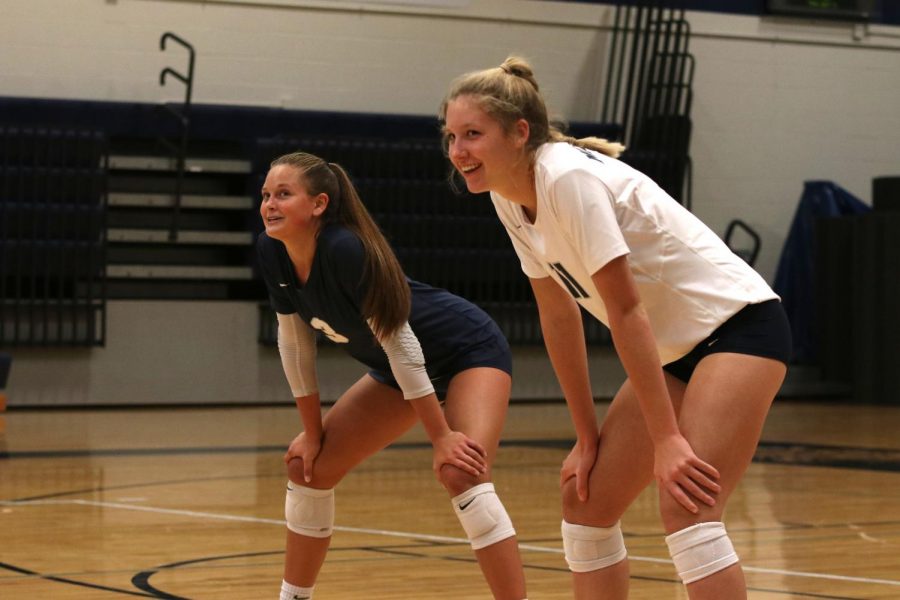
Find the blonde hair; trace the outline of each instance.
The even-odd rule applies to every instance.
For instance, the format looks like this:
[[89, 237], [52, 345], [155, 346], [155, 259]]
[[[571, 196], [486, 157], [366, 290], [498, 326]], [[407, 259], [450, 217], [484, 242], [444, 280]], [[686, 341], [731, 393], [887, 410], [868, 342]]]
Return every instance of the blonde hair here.
[[547, 109], [531, 66], [525, 59], [511, 55], [499, 66], [465, 74], [454, 80], [440, 107], [439, 116], [444, 123], [449, 102], [461, 96], [471, 96], [479, 106], [483, 110], [500, 124], [507, 133], [511, 132], [515, 123], [520, 119], [526, 119], [530, 129], [526, 149], [530, 155], [534, 154], [539, 146], [548, 142], [566, 142], [578, 147], [595, 150], [611, 157], [617, 157], [626, 149], [623, 145], [597, 137], [575, 138], [564, 134], [559, 127], [550, 122]]
[[322, 227], [332, 223], [343, 225], [357, 235], [363, 245], [366, 258], [364, 280], [367, 285], [362, 308], [363, 317], [369, 320], [376, 336], [380, 341], [395, 332], [408, 320], [411, 306], [411, 292], [405, 275], [391, 247], [365, 207], [345, 170], [337, 163], [329, 163], [317, 156], [301, 151], [280, 156], [271, 163], [271, 167], [286, 165], [296, 168], [307, 193], [313, 196], [323, 193], [328, 196], [329, 202], [321, 218]]

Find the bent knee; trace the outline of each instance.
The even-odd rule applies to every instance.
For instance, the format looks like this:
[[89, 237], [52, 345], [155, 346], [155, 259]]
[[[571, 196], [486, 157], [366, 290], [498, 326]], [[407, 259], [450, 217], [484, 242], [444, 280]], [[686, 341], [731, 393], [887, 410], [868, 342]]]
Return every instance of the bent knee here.
[[718, 504], [712, 507], [705, 504], [698, 499], [692, 498], [693, 502], [699, 508], [699, 513], [693, 513], [680, 504], [670, 493], [661, 490], [659, 496], [659, 508], [661, 520], [667, 535], [700, 522], [707, 521], [720, 521], [723, 513], [722, 509]]
[[440, 482], [451, 495], [456, 496], [487, 480], [484, 476], [475, 476], [452, 465], [445, 464], [440, 467], [438, 477]]
[[294, 457], [287, 464], [286, 469], [289, 480], [298, 485], [306, 485], [304, 474], [304, 462], [302, 458]]
[[595, 493], [590, 495], [587, 501], [583, 501], [578, 497], [575, 478], [573, 477], [563, 483], [561, 489], [563, 515], [566, 520], [572, 523], [580, 523], [606, 527], [618, 522], [622, 515], [622, 511], [616, 507], [600, 494]]
[[298, 485], [309, 486], [324, 489], [335, 487], [342, 479], [343, 473], [332, 473], [324, 469], [320, 469], [317, 464], [313, 470], [312, 479], [308, 482], [305, 480], [303, 459], [299, 457], [293, 457], [287, 464], [286, 469], [289, 480]]
[[562, 504], [564, 509], [576, 509], [581, 504], [583, 504], [578, 497], [576, 484], [576, 480], [573, 476], [561, 484], [561, 496]]

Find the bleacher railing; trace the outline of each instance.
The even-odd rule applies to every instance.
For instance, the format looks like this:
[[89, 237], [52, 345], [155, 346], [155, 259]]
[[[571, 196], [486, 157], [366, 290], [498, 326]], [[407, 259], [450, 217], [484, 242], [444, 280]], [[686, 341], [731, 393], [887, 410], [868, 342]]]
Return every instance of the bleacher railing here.
[[691, 162], [689, 154], [691, 130], [692, 86], [694, 71], [694, 57], [689, 53], [690, 26], [685, 17], [684, 0], [634, 0], [616, 5], [607, 62], [607, 76], [601, 120], [622, 124], [620, 139], [628, 147], [621, 159], [649, 175], [674, 198], [691, 209]]
[[169, 234], [169, 240], [173, 242], [177, 240], [184, 182], [184, 176], [190, 129], [190, 119], [194, 75], [195, 57], [196, 53], [193, 45], [172, 32], [165, 32], [160, 39], [160, 50], [165, 52], [167, 39], [178, 43], [188, 51], [188, 69], [186, 75], [169, 67], [164, 68], [159, 75], [159, 85], [165, 87], [167, 76], [172, 76], [185, 85], [185, 96], [181, 107], [177, 108], [168, 103], [163, 105], [168, 114], [174, 117], [178, 125], [179, 135], [178, 145], [174, 144], [165, 138], [160, 138], [161, 143], [171, 151], [176, 159], [176, 176], [172, 217]]
[[0, 127], [0, 346], [96, 346], [105, 344], [106, 319], [105, 260], [108, 146], [105, 135], [99, 132], [38, 128]]

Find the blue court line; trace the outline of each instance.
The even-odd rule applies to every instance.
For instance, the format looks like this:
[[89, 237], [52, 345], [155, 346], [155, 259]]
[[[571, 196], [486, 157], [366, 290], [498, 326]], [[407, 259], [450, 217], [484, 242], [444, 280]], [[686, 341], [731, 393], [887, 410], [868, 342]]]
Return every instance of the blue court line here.
[[43, 574], [7, 563], [0, 562], [0, 569], [11, 571], [25, 575], [34, 576], [50, 581], [114, 593], [141, 597], [162, 598], [175, 598], [168, 596], [161, 596], [125, 589], [89, 583], [65, 577]]

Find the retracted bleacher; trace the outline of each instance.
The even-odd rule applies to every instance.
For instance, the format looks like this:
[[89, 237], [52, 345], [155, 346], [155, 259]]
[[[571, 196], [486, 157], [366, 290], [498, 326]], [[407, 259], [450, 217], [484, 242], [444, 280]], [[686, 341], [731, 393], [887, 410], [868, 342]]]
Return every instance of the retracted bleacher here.
[[105, 237], [107, 144], [105, 135], [99, 131], [0, 126], [0, 346], [97, 346], [105, 342]]
[[[204, 282], [190, 281], [173, 291], [170, 286], [142, 295], [132, 286], [123, 294], [124, 281], [109, 269], [173, 254], [187, 261], [188, 248], [151, 240], [142, 246], [120, 238], [121, 228], [151, 227], [171, 209], [171, 193], [146, 173], [126, 170], [118, 164], [171, 130], [171, 119], [155, 104], [0, 97], [0, 113], [9, 125], [3, 131], [2, 186], [2, 328], [0, 341], [3, 345], [102, 344], [105, 336], [106, 298], [265, 300], [265, 290], [257, 272], [250, 242], [223, 255], [229, 262], [215, 265], [249, 272], [247, 280], [220, 293], [189, 295]], [[219, 215], [203, 208], [209, 201], [242, 200], [228, 204], [228, 226], [259, 230], [258, 193], [270, 161], [280, 154], [303, 149], [345, 166], [411, 278], [458, 293], [487, 310], [514, 345], [542, 342], [533, 293], [487, 196], [472, 197], [461, 183], [455, 192], [449, 182], [450, 165], [441, 149], [439, 119], [429, 116], [288, 110], [260, 107], [193, 104], [188, 160], [214, 159], [247, 164], [247, 169], [208, 189], [187, 188], [183, 225], [205, 231], [217, 227]], [[571, 123], [571, 134], [617, 138], [618, 125], [607, 123]], [[269, 345], [275, 342], [275, 316], [264, 303], [260, 310], [259, 341]], [[608, 331], [593, 319], [584, 319], [588, 343], [609, 343]], [[214, 174], [203, 171], [187, 173], [187, 184]]]

